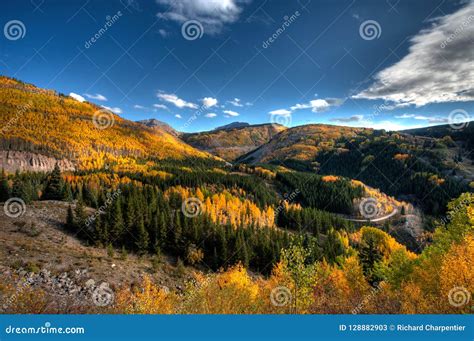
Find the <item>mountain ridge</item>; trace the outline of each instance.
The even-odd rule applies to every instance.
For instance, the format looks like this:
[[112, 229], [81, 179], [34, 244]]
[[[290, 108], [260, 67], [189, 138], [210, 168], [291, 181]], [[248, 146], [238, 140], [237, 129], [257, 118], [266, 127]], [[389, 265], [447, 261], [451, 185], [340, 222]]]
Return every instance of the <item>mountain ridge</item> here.
[[154, 118], [150, 118], [152, 119], [147, 119], [136, 121], [136, 122], [144, 125], [150, 128], [158, 128], [164, 130], [178, 138], [182, 133], [176, 130], [170, 125], [167, 123]]
[[196, 133], [184, 133], [181, 137], [184, 141], [194, 147], [208, 152], [224, 159], [228, 161], [232, 161], [241, 156], [259, 147], [287, 128], [281, 125], [269, 124], [265, 124], [249, 125], [225, 129], [214, 130]]
[[246, 127], [250, 126], [250, 124], [246, 122], [240, 122], [236, 121], [225, 125], [214, 128], [213, 130], [226, 130], [230, 129]]
[[[2, 128], [0, 134], [1, 142], [0, 151], [10, 151], [27, 152], [54, 158], [59, 161], [72, 162], [79, 168], [99, 168], [109, 164], [129, 165], [133, 167], [143, 159], [182, 159], [188, 157], [210, 159], [215, 159], [212, 155], [194, 148], [163, 129], [151, 127], [125, 119], [105, 109], [86, 101], [82, 102], [51, 90], [47, 90], [4, 76], [0, 76], [0, 121]], [[25, 168], [25, 160], [16, 163], [15, 159], [2, 158], [0, 167], [15, 169]], [[33, 170], [37, 168], [34, 163], [29, 166], [26, 160], [26, 169]]]

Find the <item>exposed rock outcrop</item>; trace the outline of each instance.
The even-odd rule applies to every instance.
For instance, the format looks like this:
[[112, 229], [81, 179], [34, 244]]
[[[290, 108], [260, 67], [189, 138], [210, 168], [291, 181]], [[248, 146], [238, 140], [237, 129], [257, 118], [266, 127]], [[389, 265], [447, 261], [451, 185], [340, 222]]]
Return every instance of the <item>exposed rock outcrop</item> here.
[[0, 168], [2, 168], [8, 172], [14, 172], [18, 170], [23, 171], [45, 171], [43, 172], [51, 171], [57, 162], [62, 171], [71, 170], [75, 170], [75, 166], [73, 162], [65, 159], [59, 160], [58, 159], [40, 154], [30, 152], [14, 151], [8, 151], [2, 150], [0, 153]]

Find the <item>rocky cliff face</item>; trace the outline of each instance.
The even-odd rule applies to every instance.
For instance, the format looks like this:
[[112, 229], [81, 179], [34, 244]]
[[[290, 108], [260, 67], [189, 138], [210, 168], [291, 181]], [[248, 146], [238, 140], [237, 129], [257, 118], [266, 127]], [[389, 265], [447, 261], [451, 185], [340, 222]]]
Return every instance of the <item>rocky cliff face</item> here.
[[52, 170], [57, 162], [62, 171], [71, 170], [75, 170], [75, 165], [71, 161], [63, 159], [64, 160], [58, 160], [54, 158], [39, 154], [29, 152], [13, 151], [0, 151], [0, 168], [1, 168], [10, 173], [18, 170], [23, 171], [42, 171], [47, 172]]

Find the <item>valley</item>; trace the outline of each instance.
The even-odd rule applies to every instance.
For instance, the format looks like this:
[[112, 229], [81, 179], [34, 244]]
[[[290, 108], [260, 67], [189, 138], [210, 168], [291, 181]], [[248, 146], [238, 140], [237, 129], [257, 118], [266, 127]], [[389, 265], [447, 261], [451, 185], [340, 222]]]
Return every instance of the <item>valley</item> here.
[[[462, 266], [473, 253], [473, 218], [472, 133], [452, 131], [444, 126], [408, 131], [390, 131], [319, 124], [286, 127], [276, 124], [251, 125], [240, 122], [199, 133], [183, 133], [156, 119], [129, 121], [97, 105], [3, 76], [0, 80], [1, 159], [0, 211], [0, 296], [15, 298], [5, 312], [130, 313], [347, 313], [380, 281], [387, 285], [375, 302], [365, 307], [364, 313], [393, 313], [460, 312], [437, 298], [451, 289], [457, 271], [465, 273], [465, 287], [472, 287], [472, 269]], [[292, 304], [274, 305], [274, 291], [279, 288], [299, 293]], [[435, 289], [436, 295], [422, 294]]]

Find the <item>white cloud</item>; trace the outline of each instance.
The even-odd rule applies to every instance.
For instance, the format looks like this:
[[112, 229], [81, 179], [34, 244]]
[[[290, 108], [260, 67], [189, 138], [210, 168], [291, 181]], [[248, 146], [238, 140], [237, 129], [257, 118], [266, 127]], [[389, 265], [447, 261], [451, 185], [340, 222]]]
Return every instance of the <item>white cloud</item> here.
[[159, 109], [168, 109], [168, 107], [166, 105], [162, 104], [153, 104], [153, 107]]
[[402, 119], [406, 119], [411, 118], [417, 120], [429, 121], [427, 122], [429, 123], [447, 123], [448, 121], [448, 119], [447, 118], [435, 117], [426, 116], [422, 115], [408, 114], [402, 114], [404, 115], [396, 116], [395, 117], [395, 118]]
[[447, 118], [433, 117], [428, 119], [428, 123], [448, 123], [449, 121], [449, 119]]
[[164, 11], [157, 14], [159, 18], [174, 21], [181, 24], [189, 20], [196, 20], [200, 22], [204, 29], [204, 33], [212, 35], [217, 34], [221, 32], [225, 24], [229, 24], [237, 21], [242, 10], [241, 4], [249, 2], [249, 0], [157, 0], [157, 3], [163, 6]]
[[326, 111], [330, 106], [328, 102], [326, 100], [322, 99], [315, 99], [305, 104], [297, 104], [291, 107], [291, 110], [309, 109], [310, 107], [312, 112], [319, 112]]
[[[366, 119], [358, 117], [363, 115], [354, 115], [353, 117], [348, 117], [345, 122], [337, 122], [340, 123], [344, 123], [345, 126], [370, 128], [379, 130], [382, 129], [389, 131], [396, 131], [405, 129], [416, 128], [421, 128], [423, 125], [406, 125], [400, 124], [396, 122], [387, 120], [376, 122]], [[350, 119], [352, 118], [352, 122]]]
[[103, 106], [101, 107], [112, 112], [116, 114], [120, 114], [122, 113], [122, 109], [118, 107], [113, 107]]
[[100, 94], [94, 94], [96, 95], [91, 94], [87, 94], [86, 92], [85, 96], [90, 99], [101, 101], [107, 101], [107, 98], [104, 96]]
[[363, 125], [365, 127], [376, 129], [383, 129], [389, 131], [397, 131], [405, 129], [410, 129], [419, 128], [423, 127], [420, 125], [416, 125], [406, 126], [390, 121], [383, 121], [379, 122], [368, 122]]
[[182, 119], [182, 116], [180, 114], [176, 114], [175, 117], [179, 119]]
[[85, 98], [78, 94], [72, 92], [68, 95], [71, 97], [76, 100], [80, 102], [84, 102], [85, 100]]
[[159, 29], [159, 31], [158, 31], [160, 35], [164, 38], [168, 37], [169, 33], [164, 29]]
[[137, 109], [144, 110], [147, 108], [141, 105], [136, 104], [135, 106], [134, 104], [134, 108]]
[[310, 102], [301, 104], [296, 104], [290, 108], [292, 111], [297, 110], [307, 109], [311, 109], [311, 111], [316, 113], [321, 112], [327, 111], [330, 108], [334, 106], [338, 106], [342, 104], [343, 100], [342, 99], [332, 98], [328, 98], [324, 99], [319, 99], [311, 100]]
[[242, 104], [240, 99], [239, 98], [235, 98], [232, 100], [228, 101], [228, 103], [229, 103], [236, 107], [243, 107], [243, 104]]
[[157, 97], [164, 101], [174, 104], [176, 107], [181, 108], [186, 108], [197, 109], [198, 107], [199, 106], [191, 102], [188, 102], [184, 100], [179, 98], [174, 94], [159, 93], [158, 92]]
[[233, 117], [239, 116], [239, 113], [238, 113], [234, 111], [228, 110], [224, 110], [223, 112], [228, 115], [228, 117], [232, 116]]
[[373, 99], [383, 99], [399, 105], [409, 105], [422, 106], [432, 103], [474, 101], [474, 45], [471, 40], [474, 35], [474, 1], [470, 1], [463, 7], [454, 13], [438, 18], [432, 26], [421, 31], [411, 39], [409, 53], [398, 62], [375, 75], [375, 82], [368, 88], [357, 94], [352, 98]]
[[217, 114], [215, 113], [209, 113], [204, 116], [208, 118], [213, 118], [217, 116]]
[[330, 121], [335, 122], [342, 123], [359, 122], [363, 120], [364, 116], [362, 115], [352, 115], [354, 116], [340, 118], [336, 118], [330, 119]]
[[208, 108], [214, 106], [218, 103], [218, 100], [214, 98], [210, 97], [206, 97], [202, 99], [202, 101], [203, 105]]
[[412, 118], [416, 115], [412, 114], [405, 114], [407, 113], [397, 116], [394, 116], [395, 118], [402, 119]]
[[269, 112], [269, 114], [274, 115], [284, 115], [286, 116], [291, 114], [292, 112], [292, 111], [285, 109], [277, 109], [279, 110], [274, 110]]
[[269, 114], [274, 115], [278, 115], [287, 116], [291, 115], [294, 111], [298, 110], [311, 109], [312, 112], [316, 113], [323, 112], [328, 110], [332, 107], [341, 105], [344, 101], [343, 99], [333, 98], [327, 98], [325, 99], [318, 99], [312, 100], [306, 103], [299, 103], [292, 106], [288, 109], [280, 109], [274, 110], [269, 112]]

